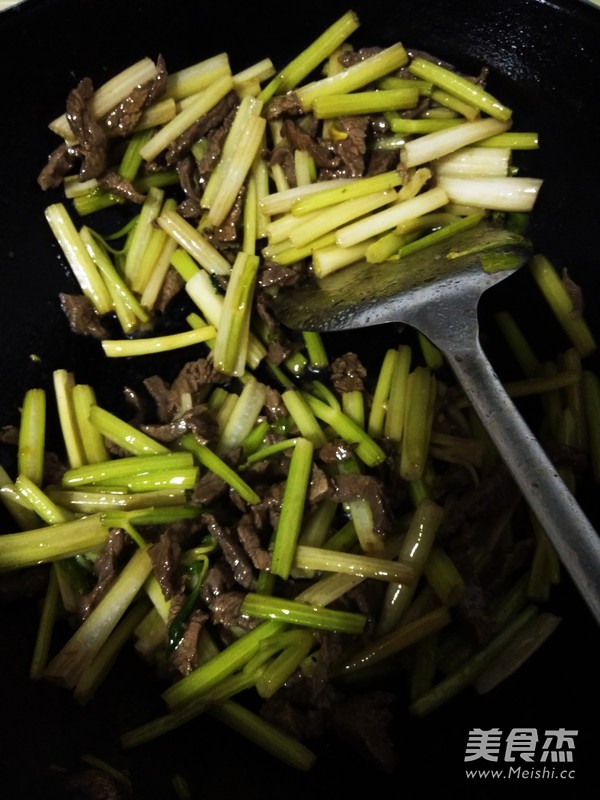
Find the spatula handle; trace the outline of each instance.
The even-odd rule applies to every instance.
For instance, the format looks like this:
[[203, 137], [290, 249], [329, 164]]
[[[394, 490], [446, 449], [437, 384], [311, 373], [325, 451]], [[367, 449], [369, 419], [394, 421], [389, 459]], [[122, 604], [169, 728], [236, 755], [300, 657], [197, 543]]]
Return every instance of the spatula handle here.
[[545, 530], [558, 555], [596, 619], [600, 624], [600, 537], [586, 516], [500, 382], [479, 343], [463, 353], [446, 353], [460, 383], [532, 510]]

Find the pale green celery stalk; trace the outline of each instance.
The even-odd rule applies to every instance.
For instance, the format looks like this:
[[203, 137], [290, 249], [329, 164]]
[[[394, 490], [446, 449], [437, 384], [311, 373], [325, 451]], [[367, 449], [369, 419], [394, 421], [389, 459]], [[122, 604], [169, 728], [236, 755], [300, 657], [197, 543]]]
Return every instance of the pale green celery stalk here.
[[474, 178], [440, 176], [437, 181], [438, 187], [447, 193], [449, 203], [470, 207], [501, 211], [524, 212], [530, 212], [533, 208], [542, 185], [542, 179], [527, 177], [472, 177]]
[[308, 587], [296, 596], [296, 601], [317, 607], [328, 606], [365, 580], [362, 576], [354, 574], [337, 572], [333, 572], [312, 582]]
[[586, 417], [588, 436], [588, 456], [590, 460], [590, 465], [592, 473], [598, 484], [600, 480], [600, 381], [597, 375], [592, 371], [588, 369], [584, 369], [581, 376], [583, 400]]
[[260, 257], [240, 251], [236, 256], [231, 271], [222, 306], [213, 352], [213, 358], [216, 368], [225, 375], [239, 376], [244, 373], [247, 356], [250, 321], [257, 271], [260, 263]]
[[347, 552], [354, 549], [358, 543], [358, 538], [354, 523], [350, 518], [346, 523], [328, 538], [323, 545], [324, 548], [334, 550]]
[[176, 507], [184, 505], [186, 501], [185, 490], [180, 488], [161, 489], [154, 492], [134, 493], [103, 491], [100, 487], [88, 484], [87, 490], [72, 490], [50, 487], [46, 487], [46, 492], [50, 499], [62, 507], [79, 514], [89, 514], [97, 512], [115, 510], [131, 510], [150, 507]]
[[409, 697], [412, 702], [422, 695], [432, 687], [437, 673], [437, 650], [438, 636], [437, 632], [425, 637], [416, 644], [414, 648], [413, 657], [410, 669], [410, 674]]
[[171, 524], [186, 519], [196, 519], [201, 513], [198, 507], [182, 505], [177, 506], [173, 505], [158, 506], [150, 505], [146, 507], [141, 505], [137, 508], [132, 508], [116, 511], [108, 510], [106, 513], [107, 520], [120, 519], [129, 517], [133, 517], [138, 525], [164, 525]]
[[[222, 224], [231, 210], [242, 187], [260, 150], [264, 140], [266, 121], [259, 113], [254, 113], [246, 121], [238, 141], [233, 144], [234, 150], [230, 153], [226, 153], [224, 148], [221, 159], [209, 179], [206, 189], [201, 198], [201, 207], [208, 207], [207, 219], [208, 223], [216, 227]], [[214, 178], [217, 187], [216, 192], [210, 202], [210, 206], [204, 206], [207, 191], [212, 186], [210, 181]]]
[[475, 106], [470, 102], [464, 100], [451, 93], [445, 91], [441, 89], [432, 89], [430, 96], [433, 102], [462, 115], [464, 117], [469, 120], [473, 120], [478, 117], [480, 113], [480, 109]]
[[46, 395], [45, 390], [38, 388], [33, 388], [26, 391], [22, 402], [17, 449], [17, 466], [18, 474], [26, 477], [38, 486], [42, 484], [44, 473], [45, 436], [46, 426]]
[[282, 439], [271, 444], [265, 445], [250, 455], [242, 466], [242, 469], [246, 468], [252, 464], [256, 463], [289, 450], [293, 450], [297, 442], [297, 437], [295, 438]]
[[113, 306], [110, 294], [96, 265], [91, 258], [64, 204], [58, 202], [47, 207], [45, 211], [45, 217], [83, 293], [90, 301], [98, 313], [102, 315], [110, 312]]
[[347, 391], [342, 394], [342, 411], [364, 430], [365, 424], [365, 405], [363, 392], [358, 389]]
[[327, 188], [295, 201], [289, 209], [294, 216], [299, 216], [331, 206], [352, 199], [392, 189], [402, 184], [404, 179], [395, 169], [375, 176], [358, 178], [348, 183], [344, 183], [333, 188]]
[[256, 176], [254, 171], [251, 167], [246, 184], [246, 189], [243, 206], [242, 229], [242, 252], [248, 255], [256, 256], [258, 233], [258, 193]]
[[316, 213], [316, 218], [312, 217], [294, 227], [289, 234], [290, 241], [295, 247], [300, 248], [334, 230], [342, 227], [351, 221], [369, 214], [377, 209], [393, 204], [397, 197], [396, 193], [392, 190], [387, 190], [347, 200], [326, 208]]
[[62, 487], [76, 487], [85, 486], [103, 480], [110, 480], [116, 484], [119, 478], [144, 472], [158, 472], [162, 470], [169, 470], [184, 469], [193, 466], [193, 456], [188, 453], [176, 453], [164, 448], [154, 453], [146, 453], [142, 454], [110, 459], [103, 462], [82, 465], [76, 468], [72, 468], [64, 472], [61, 481]]
[[[320, 219], [320, 208], [309, 212], [301, 217], [299, 217], [290, 211], [269, 222], [267, 226], [268, 244], [269, 252], [276, 252], [285, 245], [289, 247], [292, 243], [290, 237], [292, 231], [301, 226], [305, 227], [308, 224], [313, 223]], [[277, 249], [275, 245], [281, 245]]]
[[265, 403], [267, 389], [265, 385], [254, 377], [250, 375], [239, 396], [232, 413], [225, 426], [218, 440], [216, 451], [219, 456], [225, 455], [234, 448], [242, 445], [244, 440], [249, 434], [256, 424], [260, 413]]
[[107, 252], [87, 226], [83, 226], [80, 232], [81, 237], [91, 258], [97, 266], [100, 273], [104, 278], [108, 290], [111, 296], [115, 312], [124, 331], [128, 333], [135, 331], [139, 326], [140, 322], [145, 323], [150, 320], [149, 314], [141, 305], [113, 263]]
[[372, 467], [385, 461], [386, 455], [382, 448], [359, 426], [339, 409], [334, 408], [326, 402], [321, 400], [317, 397], [307, 393], [303, 393], [308, 404], [317, 418], [326, 423], [344, 439], [350, 443], [356, 445], [356, 453], [365, 464]]
[[442, 241], [446, 241], [462, 231], [470, 229], [476, 226], [485, 216], [483, 211], [479, 213], [475, 212], [448, 224], [443, 227], [422, 236], [406, 244], [401, 244], [397, 252], [396, 257], [400, 259], [411, 253], [419, 251]]
[[246, 88], [258, 85], [271, 78], [275, 75], [276, 70], [274, 65], [270, 58], [265, 58], [243, 70], [238, 72], [233, 75], [234, 87], [238, 92], [244, 94]]
[[526, 377], [531, 378], [541, 375], [542, 370], [542, 366], [529, 341], [510, 312], [506, 311], [499, 311], [494, 315], [494, 319], [511, 350], [521, 369]]
[[426, 81], [415, 78], [405, 77], [399, 77], [390, 75], [382, 78], [377, 84], [377, 88], [382, 89], [395, 89], [410, 88], [417, 89], [421, 96], [431, 96], [433, 89], [433, 85], [430, 81]]
[[313, 332], [303, 331], [302, 336], [307, 352], [310, 365], [312, 369], [319, 370], [329, 367], [329, 360], [320, 332]]
[[262, 91], [260, 97], [266, 103], [277, 93], [284, 93], [296, 87], [315, 69], [343, 44], [350, 35], [361, 25], [356, 13], [350, 10], [340, 17], [306, 48], [284, 67]]
[[435, 345], [423, 334], [419, 331], [417, 335], [421, 352], [427, 366], [433, 371], [440, 369], [444, 363], [444, 357], [439, 348]]
[[271, 426], [268, 420], [264, 419], [257, 424], [243, 441], [243, 453], [246, 458], [257, 452], [263, 445], [264, 439], [271, 429]]
[[[167, 600], [159, 583], [154, 574], [150, 574], [144, 585], [144, 590], [151, 602], [154, 610], [163, 622], [168, 623], [171, 605], [171, 599]], [[145, 624], [141, 621], [136, 629], [136, 633]]]
[[305, 520], [301, 529], [298, 539], [298, 546], [304, 546], [321, 547], [324, 543], [328, 536], [338, 505], [335, 501], [324, 499], [315, 505]]
[[596, 350], [597, 344], [593, 335], [585, 319], [574, 306], [574, 302], [557, 270], [547, 257], [538, 253], [533, 256], [529, 263], [530, 270], [536, 283], [545, 299], [555, 315], [559, 323], [582, 358], [587, 357]]
[[436, 381], [429, 368], [425, 366], [417, 366], [408, 376], [404, 428], [401, 445], [400, 464], [399, 471], [402, 478], [408, 482], [422, 477], [428, 456], [436, 395]]
[[[189, 490], [194, 487], [198, 474], [198, 468], [194, 466], [172, 470], [164, 469], [150, 472], [134, 473], [124, 476], [120, 476], [117, 481], [117, 486], [123, 487], [128, 491], [133, 493], [150, 491], [155, 492], [162, 489], [182, 489]], [[110, 477], [95, 481], [95, 485], [108, 489], [115, 485]]]
[[251, 688], [255, 684], [256, 674], [243, 672], [228, 675], [209, 691], [193, 697], [187, 704], [123, 734], [121, 738], [121, 745], [127, 749], [143, 744], [180, 727], [216, 705], [233, 696]]
[[372, 240], [370, 239], [348, 247], [343, 247], [336, 245], [315, 249], [312, 254], [313, 260], [313, 267], [316, 277], [321, 278], [331, 273], [357, 262], [365, 257]]
[[405, 167], [413, 167], [433, 161], [466, 146], [471, 145], [498, 133], [504, 132], [509, 128], [509, 124], [486, 116], [486, 118], [472, 121], [464, 121], [449, 128], [421, 135], [406, 142], [401, 151], [401, 160]]
[[[154, 264], [152, 272], [149, 277], [140, 299], [141, 304], [145, 309], [153, 310], [156, 304], [170, 266], [171, 259], [178, 246], [177, 242], [172, 237], [167, 237], [163, 244]], [[165, 203], [165, 207], [169, 205], [171, 197]]]
[[135, 456], [163, 454], [170, 453], [167, 447], [100, 406], [95, 405], [90, 408], [89, 417], [91, 424], [95, 426], [102, 435], [128, 452]]
[[356, 652], [344, 665], [339, 674], [346, 675], [357, 670], [372, 666], [396, 654], [449, 625], [452, 621], [448, 609], [443, 606], [427, 613], [415, 620], [405, 624], [378, 639]]
[[334, 189], [351, 185], [360, 179], [355, 178], [340, 178], [322, 182], [318, 182], [304, 186], [290, 188], [284, 191], [271, 193], [263, 196], [259, 202], [260, 207], [263, 213], [267, 218], [282, 214], [286, 214], [291, 211], [295, 204], [303, 202], [307, 198], [316, 194], [324, 193], [328, 194]]
[[327, 95], [351, 92], [364, 87], [406, 65], [408, 61], [408, 55], [402, 44], [398, 42], [380, 51], [376, 54], [330, 77], [315, 81], [298, 88], [295, 93], [301, 106], [305, 112], [310, 111], [316, 99]]
[[141, 259], [153, 232], [155, 222], [161, 211], [164, 200], [164, 190], [153, 186], [148, 193], [141, 207], [133, 234], [128, 243], [123, 272], [128, 284], [134, 291], [139, 292], [141, 288], [139, 273]]
[[193, 100], [177, 113], [175, 117], [157, 131], [154, 135], [140, 150], [143, 159], [150, 161], [160, 154], [175, 139], [200, 117], [207, 113], [212, 108], [233, 88], [233, 79], [231, 75], [226, 74], [219, 77], [204, 89], [196, 94]]
[[161, 695], [171, 710], [180, 710], [184, 708], [197, 697], [211, 690], [225, 678], [232, 674], [245, 665], [256, 653], [260, 643], [263, 639], [276, 634], [284, 629], [284, 623], [274, 620], [269, 620], [260, 624], [225, 648], [209, 658], [180, 680], [167, 688]]
[[309, 440], [316, 449], [323, 446], [327, 443], [327, 438], [308, 403], [302, 393], [295, 389], [287, 389], [282, 394], [282, 399], [295, 424], [303, 437]]
[[574, 426], [574, 438], [571, 443], [575, 446], [582, 449], [586, 448], [588, 439], [581, 378], [583, 367], [581, 358], [577, 349], [572, 346], [559, 355], [559, 367], [561, 371], [572, 371], [578, 376], [577, 380], [565, 387], [565, 398], [567, 410], [572, 414]]
[[268, 245], [262, 251], [263, 257], [283, 266], [294, 264], [319, 252], [323, 252], [328, 248], [335, 246], [336, 233], [333, 231], [300, 247], [292, 246], [289, 240], [283, 242], [272, 246]]
[[434, 166], [435, 176], [468, 177], [498, 177], [507, 176], [509, 172], [511, 150], [509, 148], [489, 147], [483, 147], [474, 145], [462, 148], [437, 160]]
[[560, 582], [561, 574], [561, 565], [555, 550], [544, 529], [536, 518], [530, 514], [530, 518], [535, 539], [535, 549], [533, 554], [527, 587], [527, 594], [528, 598], [537, 602], [545, 602], [549, 599], [551, 588]]
[[419, 91], [415, 88], [369, 90], [344, 94], [334, 94], [318, 97], [313, 102], [312, 110], [317, 119], [330, 119], [342, 116], [381, 113], [390, 111], [411, 109], [415, 108], [419, 100]]
[[227, 700], [208, 711], [211, 715], [234, 730], [241, 735], [292, 768], [307, 772], [313, 767], [316, 757], [314, 753], [298, 741], [247, 708], [232, 700]]
[[92, 700], [97, 690], [112, 668], [119, 654], [129, 641], [135, 629], [149, 610], [148, 601], [141, 600], [130, 607], [108, 637], [92, 661], [83, 670], [74, 688], [73, 695], [76, 701], [81, 705], [86, 705]]
[[432, 548], [444, 513], [443, 508], [429, 498], [425, 498], [419, 503], [414, 512], [408, 529], [402, 542], [398, 556], [399, 561], [413, 568], [413, 579], [410, 583], [396, 582], [391, 582], [386, 589], [385, 597], [380, 612], [376, 628], [376, 637], [387, 635], [398, 626], [415, 593], [418, 580], [421, 575]]
[[201, 266], [209, 273], [217, 275], [228, 275], [231, 268], [229, 263], [219, 251], [214, 248], [198, 229], [193, 226], [173, 209], [167, 209], [162, 212], [157, 219], [157, 223], [162, 228]]
[[[373, 555], [383, 553], [385, 546], [383, 538], [375, 526], [373, 510], [369, 500], [360, 496], [343, 504], [349, 515], [354, 525], [354, 529], [363, 552]], [[355, 457], [351, 455], [338, 464], [338, 470], [340, 474], [361, 474], [359, 465]]]
[[391, 373], [389, 390], [386, 405], [383, 432], [385, 436], [395, 442], [401, 442], [405, 424], [408, 384], [411, 363], [413, 358], [411, 346], [402, 344], [396, 348], [394, 362], [390, 367]]
[[492, 95], [473, 82], [451, 70], [420, 57], [412, 58], [408, 67], [409, 71], [419, 79], [430, 81], [438, 87], [479, 109], [483, 112], [498, 120], [505, 121], [510, 120], [512, 113], [511, 109], [502, 104]]
[[202, 466], [209, 470], [220, 477], [229, 485], [247, 502], [252, 505], [258, 503], [260, 499], [259, 495], [230, 467], [215, 453], [206, 446], [200, 443], [194, 438], [192, 434], [185, 434], [181, 438], [177, 440], [177, 446], [192, 453]]
[[241, 612], [253, 618], [278, 621], [319, 630], [327, 630], [354, 635], [360, 634], [363, 630], [366, 623], [366, 616], [361, 613], [342, 611], [321, 607], [314, 607], [298, 601], [253, 593], [245, 594], [241, 607]]
[[202, 328], [154, 337], [145, 337], [134, 339], [106, 339], [102, 341], [102, 348], [106, 356], [113, 358], [138, 356], [175, 350], [204, 343], [215, 338], [217, 333], [213, 325], [208, 325]]
[[249, 181], [256, 187], [256, 240], [266, 238], [266, 228], [269, 218], [265, 212], [262, 205], [264, 200], [269, 194], [270, 181], [268, 164], [264, 159], [256, 158], [251, 168]]
[[[145, 246], [140, 255], [132, 285], [133, 290], [143, 297], [146, 292], [148, 284], [153, 275], [162, 253], [164, 252], [165, 244], [169, 241], [174, 242], [163, 229], [153, 226]], [[176, 209], [176, 201], [172, 198], [167, 198], [161, 207], [162, 210]], [[164, 278], [165, 267], [169, 262], [163, 257], [163, 262], [161, 266], [162, 277]], [[173, 252], [174, 248], [169, 252]]]
[[441, 602], [447, 607], [454, 605], [461, 599], [467, 589], [465, 581], [452, 560], [440, 545], [434, 544], [423, 568], [423, 572], [429, 584], [434, 590]]
[[121, 176], [132, 183], [135, 180], [143, 160], [139, 150], [152, 136], [154, 132], [151, 128], [143, 130], [136, 129], [131, 135], [129, 139], [124, 153], [119, 165], [118, 171]]
[[29, 676], [31, 680], [41, 680], [46, 666], [52, 642], [54, 625], [60, 606], [60, 596], [56, 571], [53, 565], [49, 573], [48, 582], [45, 593], [30, 667]]
[[395, 560], [370, 554], [337, 551], [324, 547], [316, 547], [304, 545], [297, 545], [294, 564], [297, 568], [327, 572], [332, 572], [395, 583], [401, 583], [412, 584], [416, 579], [416, 570], [412, 565]]
[[[558, 389], [562, 389], [578, 381], [578, 376], [576, 372], [572, 371], [557, 372], [555, 368], [549, 372], [545, 371], [548, 365], [542, 365], [542, 374], [538, 377], [518, 380], [504, 383], [504, 387], [509, 396], [513, 398], [526, 396], [534, 394], [553, 392]], [[456, 409], [469, 408], [469, 403], [466, 398], [461, 396], [454, 405]]]
[[508, 131], [508, 132], [497, 134], [487, 138], [479, 142], [479, 146], [486, 147], [495, 147], [508, 148], [511, 150], [526, 150], [539, 149], [539, 136], [537, 132], [526, 132]]
[[284, 579], [288, 578], [293, 564], [296, 547], [304, 516], [307, 495], [312, 467], [313, 445], [308, 439], [298, 438], [295, 445], [291, 456], [288, 473], [286, 480], [279, 519], [274, 536], [271, 567], [271, 572]]
[[296, 182], [298, 186], [307, 185], [311, 185], [317, 178], [316, 167], [314, 157], [308, 151], [302, 150], [295, 150], [294, 155], [294, 169], [296, 177]]
[[170, 74], [167, 78], [164, 97], [171, 98], [178, 100], [194, 95], [210, 86], [216, 79], [224, 76], [231, 75], [231, 69], [227, 52], [221, 52], [216, 55]]
[[[179, 250], [173, 254], [171, 262], [186, 282], [185, 287], [186, 293], [204, 315], [208, 323], [218, 331], [225, 297], [214, 287], [208, 274], [203, 270], [194, 265], [190, 256], [183, 251]], [[250, 369], [255, 369], [266, 355], [267, 349], [254, 334], [250, 331], [248, 335], [248, 341], [247, 364]]]
[[0, 464], [0, 500], [12, 518], [18, 526], [21, 531], [30, 530], [39, 527], [39, 518], [20, 494], [16, 490], [13, 481], [4, 468]]
[[407, 119], [399, 116], [391, 119], [389, 124], [391, 129], [394, 133], [417, 136], [421, 136], [432, 133], [452, 129], [465, 124], [466, 120], [462, 118], [436, 119]]
[[48, 664], [44, 674], [47, 679], [71, 689], [75, 688], [85, 671], [98, 655], [102, 647], [129, 607], [146, 580], [152, 569], [152, 562], [145, 548], [139, 548], [133, 555], [116, 578], [105, 595], [63, 647]]
[[448, 203], [448, 196], [444, 190], [437, 186], [402, 202], [397, 202], [380, 211], [338, 229], [336, 243], [342, 247], [349, 247], [391, 230], [400, 224], [436, 210]]
[[92, 549], [104, 544], [109, 532], [103, 521], [102, 514], [95, 514], [90, 516], [58, 524], [16, 533], [8, 533], [0, 536], [0, 571], [17, 569], [67, 558]]
[[540, 613], [535, 605], [529, 605], [522, 611], [509, 623], [485, 646], [473, 655], [455, 671], [437, 683], [425, 694], [409, 705], [409, 712], [416, 717], [423, 717], [441, 706], [446, 702], [454, 697], [473, 682], [484, 668], [495, 661], [521, 629]]
[[73, 390], [75, 383], [73, 373], [63, 369], [58, 369], [53, 372], [53, 385], [62, 435], [65, 446], [69, 467], [74, 468], [86, 463], [86, 455], [76, 417], [73, 401]]
[[100, 462], [108, 460], [109, 454], [103, 437], [89, 421], [89, 415], [91, 407], [96, 404], [96, 396], [93, 388], [86, 384], [74, 384], [72, 391], [72, 400], [74, 413], [84, 452], [86, 463]]
[[373, 395], [367, 426], [367, 431], [370, 436], [375, 439], [383, 437], [385, 415], [389, 395], [396, 361], [397, 353], [396, 349], [390, 348], [385, 353], [378, 375]]
[[286, 637], [283, 650], [267, 665], [256, 681], [256, 689], [260, 697], [268, 699], [293, 675], [310, 652], [315, 643], [314, 635], [308, 630], [292, 630], [281, 635]]
[[51, 525], [68, 521], [73, 518], [73, 514], [68, 510], [60, 507], [50, 498], [43, 489], [24, 474], [19, 474], [15, 482], [15, 488], [25, 499], [41, 520], [47, 524]]
[[[130, 95], [137, 86], [157, 76], [157, 69], [155, 64], [150, 58], [145, 57], [114, 76], [96, 89], [90, 103], [90, 109], [95, 118], [99, 119], [104, 116]], [[65, 113], [50, 122], [48, 128], [68, 142], [72, 141], [72, 132]]]
[[73, 209], [77, 212], [78, 216], [83, 217], [93, 214], [103, 209], [117, 205], [121, 205], [125, 203], [125, 199], [112, 193], [105, 191], [97, 187], [91, 190], [86, 194], [76, 196], [73, 200]]

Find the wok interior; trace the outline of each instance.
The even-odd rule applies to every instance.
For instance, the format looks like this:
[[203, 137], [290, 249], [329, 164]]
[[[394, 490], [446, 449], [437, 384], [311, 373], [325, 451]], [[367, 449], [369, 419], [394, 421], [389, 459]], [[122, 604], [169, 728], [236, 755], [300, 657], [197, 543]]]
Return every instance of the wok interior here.
[[[388, 45], [400, 39], [407, 47], [425, 49], [471, 72], [490, 66], [489, 87], [514, 109], [518, 129], [540, 131], [541, 150], [518, 155], [523, 171], [546, 178], [533, 218], [532, 237], [545, 254], [582, 286], [587, 303], [593, 309], [600, 194], [596, 150], [599, 129], [586, 114], [592, 78], [600, 65], [596, 43], [600, 26], [591, 9], [568, 0], [551, 6], [534, 0], [461, 0], [450, 5], [444, 0], [306, 3], [284, 10], [277, 3], [254, 3], [235, 8], [171, 0], [166, 18], [163, 3], [113, 0], [87, 5], [83, 15], [78, 0], [28, 3], [0, 21], [0, 60], [19, 66], [18, 77], [6, 86], [5, 107], [12, 109], [15, 130], [2, 129], [4, 159], [0, 163], [3, 290], [0, 294], [4, 377], [0, 399], [1, 422], [14, 421], [25, 388], [49, 381], [55, 368], [75, 369], [80, 380], [98, 387], [101, 400], [115, 404], [124, 386], [134, 384], [153, 371], [175, 373], [175, 360], [108, 365], [89, 341], [73, 341], [56, 300], [59, 291], [74, 289], [42, 217], [49, 198], [39, 191], [34, 179], [56, 141], [45, 125], [60, 112], [74, 80], [89, 74], [99, 83], [143, 56], [164, 55], [169, 70], [179, 69], [221, 51], [228, 51], [236, 70], [267, 56], [282, 67], [342, 12], [354, 7], [363, 23], [352, 39], [359, 45]], [[593, 676], [585, 638], [596, 630], [578, 598], [568, 585], [558, 589], [556, 602], [565, 618], [555, 636], [518, 673], [488, 697], [467, 693], [428, 719], [408, 720], [400, 707], [393, 728], [406, 758], [401, 777], [376, 774], [368, 764], [356, 763], [340, 744], [327, 745], [313, 773], [297, 775], [208, 718], [125, 755], [118, 747], [119, 732], [163, 710], [151, 679], [133, 655], [111, 674], [98, 698], [82, 711], [62, 689], [30, 683], [27, 676], [39, 609], [36, 598], [17, 604], [0, 604], [4, 650], [0, 701], [5, 722], [4, 757], [24, 798], [52, 797], [51, 765], [81, 767], [80, 755], [90, 753], [130, 772], [140, 797], [171, 797], [170, 776], [180, 771], [197, 791], [218, 791], [223, 798], [242, 792], [246, 798], [303, 797], [318, 786], [353, 793], [358, 779], [371, 779], [376, 790], [405, 790], [410, 797], [436, 786], [439, 774], [454, 776], [465, 797], [474, 789], [463, 778], [464, 745], [469, 727], [582, 727], [584, 716], [582, 700]], [[481, 304], [484, 337], [486, 316], [503, 303], [526, 313], [527, 329], [545, 357], [555, 355], [557, 343], [545, 333], [552, 320], [540, 302], [530, 305], [532, 288], [525, 273], [489, 292]], [[342, 335], [332, 342], [332, 350], [367, 349], [378, 356], [386, 345], [386, 329]], [[510, 370], [510, 361], [495, 339], [485, 339], [493, 358]], [[577, 658], [576, 680], [565, 679], [565, 663]], [[590, 516], [598, 523], [597, 503], [583, 497]], [[586, 744], [582, 741], [577, 754], [583, 770]], [[597, 314], [587, 314], [597, 334]], [[414, 765], [421, 760], [426, 769], [416, 772]]]

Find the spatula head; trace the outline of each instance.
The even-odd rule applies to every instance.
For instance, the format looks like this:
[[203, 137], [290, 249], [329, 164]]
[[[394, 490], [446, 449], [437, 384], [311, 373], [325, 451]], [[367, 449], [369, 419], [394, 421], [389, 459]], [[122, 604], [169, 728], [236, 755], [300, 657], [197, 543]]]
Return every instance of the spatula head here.
[[519, 269], [532, 255], [531, 244], [523, 236], [498, 225], [485, 221], [446, 240], [406, 256], [399, 260], [373, 264], [361, 261], [320, 279], [313, 278], [299, 286], [281, 289], [274, 300], [273, 311], [280, 322], [292, 329], [311, 331], [336, 331], [394, 322], [413, 324], [419, 309], [439, 302], [476, 305], [482, 292]]

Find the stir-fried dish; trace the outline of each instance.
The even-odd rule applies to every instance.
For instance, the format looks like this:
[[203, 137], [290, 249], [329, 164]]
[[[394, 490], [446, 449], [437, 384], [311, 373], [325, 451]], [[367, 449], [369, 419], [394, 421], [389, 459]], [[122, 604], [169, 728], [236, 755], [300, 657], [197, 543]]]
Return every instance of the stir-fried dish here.
[[[234, 74], [225, 52], [171, 74], [163, 56], [143, 59], [99, 87], [84, 77], [68, 94], [65, 112], [49, 123], [59, 142], [39, 173], [39, 186], [51, 197], [45, 216], [80, 290], [58, 297], [73, 335], [95, 338], [103, 359], [138, 359], [170, 353], [170, 376], [149, 372], [140, 385], [123, 387], [127, 415], [98, 403], [97, 389], [66, 369], [55, 370], [51, 387], [32, 387], [24, 396], [17, 423], [4, 424], [0, 496], [15, 525], [0, 538], [0, 571], [44, 570], [45, 580], [38, 638], [32, 645], [32, 679], [54, 681], [89, 703], [124, 648], [136, 648], [140, 670], [155, 670], [165, 712], [119, 734], [124, 748], [138, 747], [207, 713], [300, 771], [312, 768], [323, 737], [340, 737], [381, 769], [393, 771], [398, 757], [387, 726], [399, 702], [415, 717], [427, 715], [467, 687], [489, 692], [550, 634], [561, 620], [544, 607], [561, 575], [556, 555], [434, 345], [412, 330], [391, 327], [361, 338], [292, 331], [272, 314], [271, 303], [279, 289], [322, 277], [362, 260], [401, 269], [403, 256], [488, 220], [524, 232], [543, 181], [519, 170], [519, 153], [541, 146], [536, 132], [519, 131], [511, 109], [493, 94], [485, 64], [477, 76], [400, 42], [385, 48], [358, 42], [359, 19], [349, 10], [280, 71], [267, 57]], [[540, 253], [528, 264], [542, 303], [549, 305], [566, 344], [550, 363], [538, 357], [508, 306], [491, 320], [523, 375], [505, 386], [510, 394], [536, 402], [539, 436], [569, 487], [600, 478], [599, 379], [585, 364], [597, 345], [583, 317], [579, 288]], [[50, 451], [46, 437], [51, 425], [60, 429], [62, 448]], [[397, 695], [382, 689], [381, 676], [396, 675]]]

